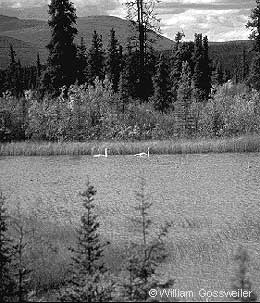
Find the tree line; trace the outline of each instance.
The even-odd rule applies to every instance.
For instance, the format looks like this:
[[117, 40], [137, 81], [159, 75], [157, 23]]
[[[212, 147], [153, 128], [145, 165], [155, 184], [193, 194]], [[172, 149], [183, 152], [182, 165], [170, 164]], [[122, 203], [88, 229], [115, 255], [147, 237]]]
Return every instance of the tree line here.
[[[79, 45], [74, 44], [74, 39], [77, 34], [76, 23], [77, 17], [75, 8], [69, 0], [64, 1], [52, 0], [49, 6], [51, 40], [47, 47], [49, 51], [47, 64], [42, 65], [38, 54], [35, 66], [27, 67], [22, 67], [20, 62], [16, 57], [14, 48], [10, 45], [10, 63], [8, 68], [0, 73], [1, 90], [5, 106], [1, 108], [2, 131], [1, 140], [30, 139], [34, 137], [39, 139], [54, 140], [61, 138], [69, 140], [85, 140], [90, 138], [89, 134], [79, 135], [74, 126], [75, 133], [66, 126], [62, 125], [61, 135], [51, 136], [47, 133], [47, 129], [52, 129], [57, 120], [62, 120], [68, 113], [60, 112], [59, 100], [67, 100], [63, 104], [70, 108], [70, 120], [75, 116], [75, 107], [67, 105], [74, 103], [75, 96], [70, 93], [75, 91], [75, 86], [84, 91], [84, 99], [93, 90], [97, 92], [100, 83], [104, 90], [98, 95], [109, 94], [110, 101], [102, 106], [112, 109], [108, 114], [111, 127], [121, 128], [113, 138], [126, 138], [127, 135], [121, 136], [122, 131], [122, 123], [126, 123], [134, 110], [138, 114], [137, 104], [143, 109], [147, 107], [152, 114], [150, 126], [140, 126], [147, 131], [136, 138], [154, 138], [155, 127], [160, 128], [163, 137], [176, 136], [192, 136], [200, 134], [201, 117], [209, 104], [215, 97], [216, 90], [232, 78], [232, 83], [245, 83], [248, 88], [257, 88], [257, 76], [255, 71], [249, 67], [248, 56], [245, 49], [238, 60], [233, 72], [224, 69], [219, 61], [212, 62], [209, 57], [209, 44], [207, 36], [200, 34], [195, 34], [194, 41], [188, 42], [184, 41], [185, 34], [178, 32], [175, 37], [175, 45], [171, 51], [165, 52], [156, 52], [153, 48], [153, 44], [149, 37], [149, 31], [158, 27], [154, 8], [155, 4], [154, 0], [145, 1], [141, 0], [131, 1], [127, 4], [128, 16], [136, 30], [137, 35], [130, 37], [126, 47], [121, 46], [115, 31], [111, 28], [108, 48], [103, 48], [102, 37], [98, 32], [94, 31], [90, 47], [86, 46], [83, 37]], [[85, 121], [85, 128], [92, 124], [94, 133], [92, 138], [103, 139], [100, 137], [102, 126], [102, 112], [97, 112], [101, 102], [94, 102], [95, 112], [88, 114], [90, 121]], [[45, 133], [38, 137], [39, 129], [35, 129], [32, 125], [45, 125], [40, 118], [45, 116], [48, 121], [53, 120], [53, 115], [49, 112], [51, 108], [62, 117], [55, 119], [52, 125], [46, 125]], [[162, 115], [167, 115], [168, 125], [173, 130], [166, 133], [161, 125]], [[140, 129], [139, 122], [131, 121], [131, 125], [126, 125], [133, 133], [135, 128]], [[85, 118], [79, 113], [77, 120], [79, 128]], [[105, 134], [103, 138], [113, 139], [112, 128], [109, 134]], [[16, 116], [10, 107], [20, 107]], [[80, 104], [77, 112], [84, 112], [84, 104]], [[25, 90], [31, 90], [30, 98], [25, 97]], [[12, 101], [8, 107], [11, 96], [17, 99]], [[15, 131], [9, 130], [16, 124]], [[216, 134], [225, 132], [213, 130]], [[217, 129], [221, 129], [222, 125], [218, 124]], [[85, 102], [85, 108], [91, 106]], [[258, 64], [256, 59], [253, 66]], [[215, 116], [215, 121], [220, 120]], [[209, 115], [215, 115], [214, 111]], [[116, 119], [110, 118], [116, 115]], [[212, 129], [208, 134], [212, 135]]]

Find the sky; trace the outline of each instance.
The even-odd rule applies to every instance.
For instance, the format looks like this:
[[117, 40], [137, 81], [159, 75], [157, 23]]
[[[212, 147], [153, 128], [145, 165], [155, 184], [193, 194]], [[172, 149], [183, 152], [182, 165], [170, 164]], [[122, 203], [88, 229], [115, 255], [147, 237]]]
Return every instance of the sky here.
[[[184, 31], [186, 40], [192, 40], [195, 33], [201, 33], [208, 36], [210, 41], [217, 41], [240, 40], [248, 39], [249, 31], [245, 26], [251, 11], [256, 5], [256, 0], [162, 0], [156, 6], [156, 12], [161, 20], [160, 25], [162, 34], [167, 37], [173, 39], [177, 31]], [[123, 3], [127, 0], [72, 0], [78, 10], [78, 15], [111, 15], [124, 18], [126, 14]], [[24, 9], [29, 9], [47, 4], [49, 0], [0, 0], [0, 14], [1, 8]]]

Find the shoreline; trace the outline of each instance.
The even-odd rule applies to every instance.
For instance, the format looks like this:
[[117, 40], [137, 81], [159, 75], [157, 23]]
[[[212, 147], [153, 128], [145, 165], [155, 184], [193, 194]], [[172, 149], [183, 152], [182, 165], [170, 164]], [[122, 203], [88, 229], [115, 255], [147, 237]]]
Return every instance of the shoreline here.
[[148, 146], [150, 149], [150, 154], [190, 154], [213, 153], [230, 153], [253, 152], [260, 152], [260, 135], [247, 135], [249, 136], [244, 136], [228, 138], [215, 138], [211, 139], [207, 138], [166, 140], [134, 141], [135, 142], [127, 141], [100, 141], [78, 142], [45, 142], [47, 141], [35, 142], [29, 141], [5, 143], [0, 143], [0, 156], [47, 156], [70, 155], [93, 155], [99, 153], [104, 153], [104, 149], [108, 147], [110, 155], [129, 155], [147, 151]]

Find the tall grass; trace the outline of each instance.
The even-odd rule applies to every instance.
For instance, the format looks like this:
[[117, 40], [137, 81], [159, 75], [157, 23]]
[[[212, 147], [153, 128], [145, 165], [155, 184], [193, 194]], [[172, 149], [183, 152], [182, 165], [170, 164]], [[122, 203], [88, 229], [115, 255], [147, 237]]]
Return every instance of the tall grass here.
[[109, 141], [69, 142], [20, 142], [4, 143], [0, 144], [0, 156], [41, 156], [64, 155], [91, 155], [104, 152], [105, 147], [109, 148], [109, 155], [125, 155], [138, 153], [147, 150], [147, 147], [150, 147], [150, 154], [183, 154], [206, 153], [247, 152], [256, 152], [260, 151], [260, 136], [254, 135], [250, 136], [215, 139], [195, 139], [187, 140], [141, 141], [130, 142], [126, 141], [117, 142]]

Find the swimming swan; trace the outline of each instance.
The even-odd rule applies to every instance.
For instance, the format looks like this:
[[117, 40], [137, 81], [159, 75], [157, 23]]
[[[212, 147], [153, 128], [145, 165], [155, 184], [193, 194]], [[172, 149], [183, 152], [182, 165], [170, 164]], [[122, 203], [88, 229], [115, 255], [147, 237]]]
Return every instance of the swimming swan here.
[[140, 157], [149, 157], [149, 149], [151, 148], [148, 147], [147, 153], [143, 152], [138, 154], [136, 154], [133, 156]]
[[107, 152], [108, 148], [105, 148], [105, 154], [99, 154], [92, 156], [96, 158], [101, 157], [106, 157], [107, 158], [108, 157], [108, 153]]

